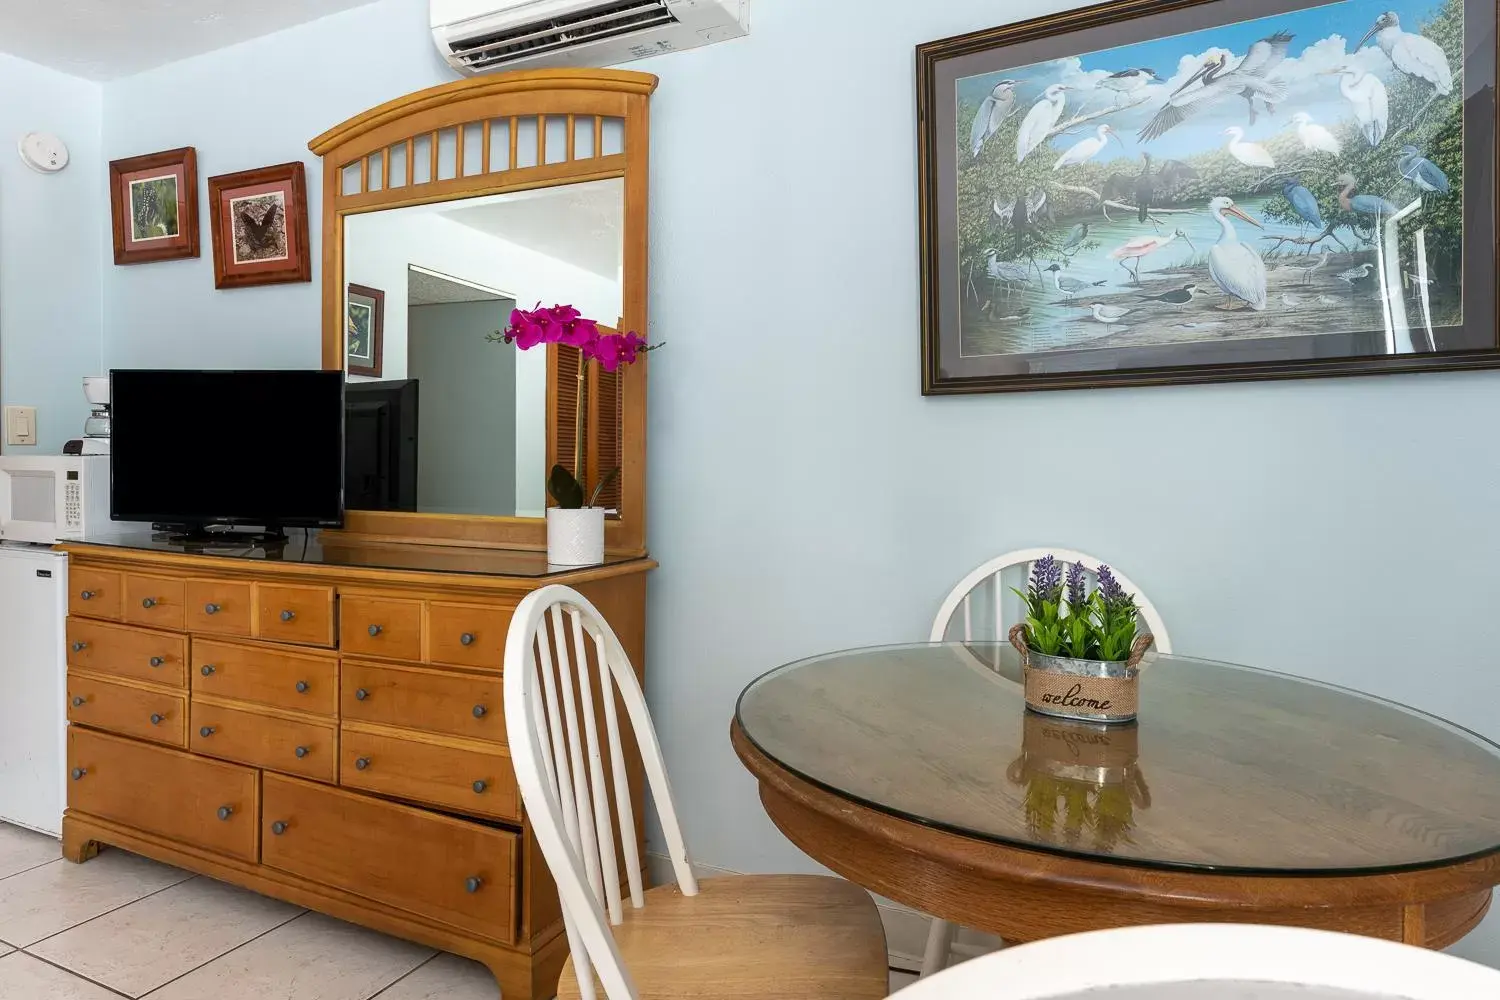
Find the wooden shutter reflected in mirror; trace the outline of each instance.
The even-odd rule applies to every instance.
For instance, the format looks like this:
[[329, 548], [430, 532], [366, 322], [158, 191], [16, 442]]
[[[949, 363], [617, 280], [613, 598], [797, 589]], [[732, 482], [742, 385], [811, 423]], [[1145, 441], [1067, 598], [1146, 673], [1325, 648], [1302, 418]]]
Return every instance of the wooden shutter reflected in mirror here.
[[[605, 372], [596, 364], [589, 367], [584, 389], [587, 418], [584, 486], [588, 494], [611, 469], [620, 469], [619, 473], [599, 495], [597, 505], [616, 512], [620, 509], [627, 471], [624, 467], [622, 378], [620, 372]], [[549, 349], [549, 371], [556, 373], [549, 381], [548, 420], [548, 468], [557, 463], [576, 476], [575, 447], [579, 408], [579, 351], [570, 347], [554, 346]], [[604, 332], [616, 332], [610, 328], [600, 327]], [[608, 516], [618, 519], [617, 513]]]

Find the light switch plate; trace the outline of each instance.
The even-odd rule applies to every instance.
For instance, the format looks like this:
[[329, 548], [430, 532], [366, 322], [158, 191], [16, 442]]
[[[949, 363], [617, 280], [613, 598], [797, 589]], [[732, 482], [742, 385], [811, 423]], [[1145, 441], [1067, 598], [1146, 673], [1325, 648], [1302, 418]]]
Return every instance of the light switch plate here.
[[36, 408], [31, 406], [4, 406], [5, 438], [7, 445], [24, 446], [34, 446], [37, 442]]

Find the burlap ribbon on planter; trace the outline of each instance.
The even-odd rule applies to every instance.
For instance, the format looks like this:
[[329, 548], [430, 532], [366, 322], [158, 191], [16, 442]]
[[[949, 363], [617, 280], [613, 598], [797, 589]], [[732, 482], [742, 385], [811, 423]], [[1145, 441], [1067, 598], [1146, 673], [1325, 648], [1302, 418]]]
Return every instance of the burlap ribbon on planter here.
[[1138, 678], [1091, 677], [1033, 669], [1028, 666], [1024, 669], [1026, 703], [1044, 710], [1081, 712], [1122, 719], [1134, 716], [1138, 709]]

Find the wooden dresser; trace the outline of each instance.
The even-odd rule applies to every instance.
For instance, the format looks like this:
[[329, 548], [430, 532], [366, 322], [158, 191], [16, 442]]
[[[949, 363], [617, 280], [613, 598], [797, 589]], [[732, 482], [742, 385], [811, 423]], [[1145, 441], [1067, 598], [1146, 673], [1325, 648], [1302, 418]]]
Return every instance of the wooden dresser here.
[[567, 948], [555, 889], [526, 822], [507, 752], [501, 677], [503, 646], [512, 610], [527, 591], [563, 582], [588, 595], [614, 626], [638, 670], [643, 658], [647, 559], [629, 559], [584, 570], [546, 576], [540, 554], [409, 546], [352, 546], [299, 555], [299, 540], [287, 544], [284, 558], [190, 554], [145, 536], [116, 543], [69, 544], [68, 711], [69, 800], [64, 822], [64, 853], [74, 863], [87, 860], [107, 843], [378, 930], [483, 961], [494, 972], [506, 1000], [552, 997]]

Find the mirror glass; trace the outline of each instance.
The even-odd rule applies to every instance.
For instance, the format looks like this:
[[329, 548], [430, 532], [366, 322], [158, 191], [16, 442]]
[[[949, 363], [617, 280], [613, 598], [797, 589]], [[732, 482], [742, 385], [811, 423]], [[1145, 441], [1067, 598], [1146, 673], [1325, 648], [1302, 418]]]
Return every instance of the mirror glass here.
[[547, 352], [541, 345], [526, 351], [487, 338], [507, 325], [512, 308], [567, 303], [605, 326], [617, 326], [622, 312], [624, 196], [622, 179], [604, 180], [351, 215], [345, 218], [346, 360], [347, 374], [346, 505], [347, 509], [544, 517], [547, 462]]

